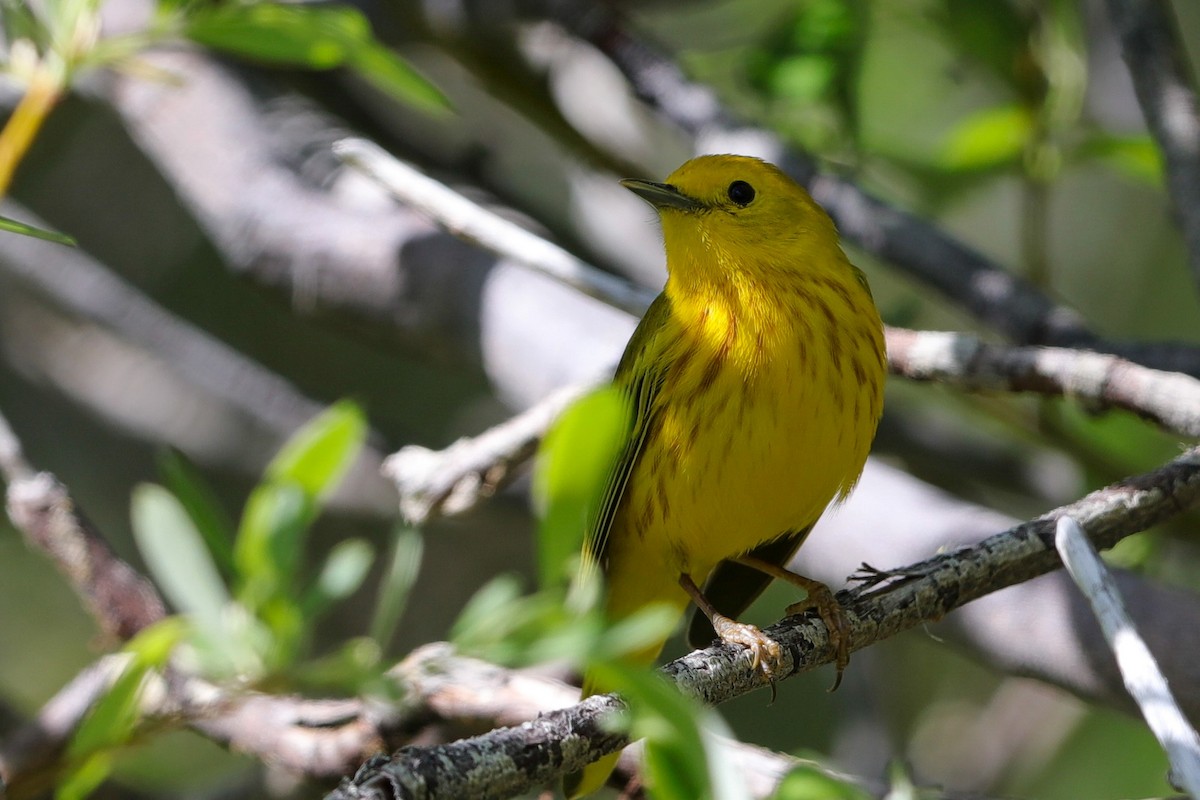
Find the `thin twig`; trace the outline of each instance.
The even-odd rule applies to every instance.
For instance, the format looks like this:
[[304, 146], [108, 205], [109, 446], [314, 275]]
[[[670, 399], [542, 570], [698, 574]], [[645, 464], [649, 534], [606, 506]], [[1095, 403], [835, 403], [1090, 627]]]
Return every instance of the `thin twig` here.
[[1195, 281], [1200, 287], [1200, 108], [1184, 49], [1170, 15], [1170, 4], [1159, 0], [1108, 0], [1107, 7], [1122, 46], [1122, 53], [1131, 75], [1138, 100], [1148, 125], [1164, 156], [1166, 181], [1176, 216], [1182, 231]]
[[155, 587], [127, 563], [116, 556], [105, 540], [77, 509], [63, 486], [50, 473], [38, 473], [9, 483], [7, 494], [7, 509], [9, 518], [28, 543], [42, 551], [55, 563], [103, 631], [121, 641], [126, 640], [145, 627], [165, 617], [165, 606]]
[[33, 474], [34, 470], [25, 458], [20, 441], [4, 416], [0, 413], [0, 474], [6, 483], [10, 484], [29, 477]]
[[549, 275], [583, 293], [635, 314], [641, 315], [653, 299], [655, 294], [595, 268], [560, 247], [477, 204], [454, 190], [396, 159], [374, 143], [361, 139], [345, 139], [333, 144], [334, 152], [347, 163], [363, 171], [399, 200], [427, 214], [450, 232], [495, 254]]
[[1173, 778], [1194, 798], [1200, 797], [1200, 739], [1180, 709], [1155, 659], [1126, 611], [1118, 589], [1081, 527], [1071, 517], [1061, 517], [1056, 526], [1055, 544], [1067, 571], [1088, 600], [1118, 663], [1126, 688], [1137, 704], [1148, 725], [1163, 746], [1171, 762]]
[[1071, 398], [1094, 410], [1120, 407], [1183, 437], [1200, 437], [1200, 380], [1179, 373], [1154, 370], [1112, 355], [1052, 347], [1012, 347], [987, 343], [969, 334], [888, 328], [887, 335], [888, 362], [892, 373], [914, 380], [931, 381], [969, 391], [1016, 391]]
[[[858, 649], [929, 620], [941, 619], [948, 611], [995, 590], [1044, 574], [1060, 564], [1051, 539], [1055, 519], [1068, 514], [1081, 522], [1096, 545], [1107, 548], [1120, 539], [1169, 518], [1200, 501], [1200, 450], [1192, 450], [1156, 471], [1117, 483], [1060, 509], [965, 548], [933, 558], [896, 573], [896, 584], [849, 593], [843, 600], [851, 632], [852, 647]], [[601, 695], [513, 728], [505, 728], [443, 746], [405, 748], [389, 760], [374, 760], [327, 797], [331, 800], [412, 796], [428, 798], [471, 796], [509, 796], [531, 789], [623, 746], [627, 741], [604, 725], [603, 719], [623, 707], [617, 696]], [[710, 704], [721, 703], [768, 684], [744, 648], [716, 645], [667, 664], [663, 670], [685, 693]], [[831, 661], [835, 655], [823, 623], [807, 617], [779, 622], [764, 632], [783, 646], [784, 657], [777, 676], [787, 677]]]
[[434, 516], [452, 516], [467, 512], [512, 480], [518, 468], [533, 456], [542, 437], [552, 422], [569, 404], [600, 383], [595, 381], [567, 387], [554, 393], [538, 404], [475, 437], [462, 438], [443, 450], [437, 451], [415, 445], [406, 446], [385, 460], [382, 468], [385, 475], [393, 480], [400, 494], [400, 511], [410, 524], [419, 525]]

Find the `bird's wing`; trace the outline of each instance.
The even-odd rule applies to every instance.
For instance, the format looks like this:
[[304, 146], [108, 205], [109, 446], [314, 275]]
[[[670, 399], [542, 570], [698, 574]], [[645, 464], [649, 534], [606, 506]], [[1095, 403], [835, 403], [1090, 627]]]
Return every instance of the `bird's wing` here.
[[[713, 571], [703, 590], [705, 596], [721, 614], [736, 620], [765, 589], [773, 578], [748, 566], [729, 561], [722, 561]], [[811, 524], [802, 529], [784, 535], [752, 550], [747, 554], [785, 568], [812, 528]], [[688, 630], [688, 643], [695, 648], [705, 647], [717, 637], [712, 626], [705, 614], [697, 609]]]
[[670, 300], [662, 293], [650, 306], [627, 345], [614, 377], [614, 384], [623, 389], [630, 404], [630, 422], [628, 438], [611, 471], [599, 504], [592, 517], [584, 547], [586, 561], [595, 566], [606, 567], [606, 551], [616, 513], [653, 421], [654, 401], [662, 385], [663, 367], [653, 358], [658, 349], [654, 344], [655, 337], [661, 333], [671, 312]]

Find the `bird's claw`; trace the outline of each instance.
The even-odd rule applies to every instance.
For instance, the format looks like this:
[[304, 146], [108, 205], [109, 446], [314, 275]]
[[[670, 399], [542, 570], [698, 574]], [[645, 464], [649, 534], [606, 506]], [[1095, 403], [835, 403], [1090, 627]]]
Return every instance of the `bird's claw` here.
[[781, 666], [782, 656], [782, 649], [779, 644], [765, 634], [756, 626], [717, 615], [713, 620], [713, 626], [717, 635], [723, 642], [744, 647], [750, 651], [752, 656], [752, 668], [761, 671], [774, 688], [775, 677]]

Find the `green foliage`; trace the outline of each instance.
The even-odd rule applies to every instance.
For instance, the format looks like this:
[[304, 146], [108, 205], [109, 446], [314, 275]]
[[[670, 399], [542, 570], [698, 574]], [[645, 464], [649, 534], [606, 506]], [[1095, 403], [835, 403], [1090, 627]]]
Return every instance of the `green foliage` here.
[[140, 719], [140, 706], [143, 688], [150, 673], [163, 667], [175, 646], [185, 635], [186, 627], [179, 618], [168, 618], [140, 632], [124, 646], [127, 662], [108, 691], [98, 700], [75, 732], [67, 748], [68, 768], [55, 793], [56, 800], [79, 800], [91, 794], [110, 774], [115, 750], [128, 742], [134, 734]]
[[44, 229], [0, 215], [0, 231], [7, 231], [74, 247], [76, 243], [74, 239], [68, 235]]
[[379, 90], [399, 101], [436, 113], [448, 111], [449, 105], [444, 95], [413, 68], [375, 39], [367, 20], [359, 10], [349, 6], [288, 4], [269, 2], [195, 2], [187, 4], [164, 3], [164, 9], [182, 11], [180, 33], [198, 43], [233, 55], [274, 65], [323, 70], [342, 66], [353, 70]]
[[941, 37], [964, 61], [981, 68], [1027, 107], [1036, 107], [1041, 103], [1046, 91], [1046, 77], [1038, 65], [1032, 49], [1032, 40], [1036, 30], [1036, 11], [1029, 5], [1003, 0], [981, 3], [941, 0], [929, 16]]
[[731, 739], [732, 735], [716, 712], [681, 694], [676, 687], [656, 671], [622, 665], [618, 661], [592, 664], [592, 669], [604, 685], [613, 687], [628, 703], [629, 713], [615, 723], [633, 738], [644, 740], [643, 768], [650, 796], [656, 800], [695, 800], [700, 797], [715, 800], [741, 800], [750, 798], [747, 789], [724, 755], [721, 739]]
[[805, 147], [821, 152], [857, 143], [858, 127], [855, 83], [865, 37], [867, 11], [859, 0], [806, 0], [777, 25], [766, 39], [748, 52], [745, 67], [750, 84], [767, 102], [766, 113], [773, 126], [789, 134]]
[[235, 573], [233, 557], [233, 543], [235, 536], [235, 527], [232, 520], [194, 466], [178, 451], [170, 449], [161, 454], [158, 459], [159, 472], [170, 492], [184, 508], [186, 514], [203, 540], [209, 554], [213, 558], [220, 573], [225, 579], [231, 579]]
[[[847, 781], [838, 779], [815, 763], [805, 763], [795, 767], [786, 774], [773, 794], [770, 800], [868, 800], [873, 796]], [[887, 796], [895, 800], [900, 799], [890, 794]]]
[[1019, 167], [1034, 131], [1034, 120], [1027, 108], [1019, 105], [1002, 105], [983, 109], [963, 119], [949, 132], [941, 162], [950, 171], [966, 172], [979, 170], [1012, 169]]
[[370, 638], [384, 647], [393, 637], [396, 626], [404, 611], [409, 596], [418, 576], [424, 550], [423, 541], [419, 532], [413, 528], [401, 527], [395, 532], [391, 557], [383, 580], [380, 587], [374, 612], [370, 626]]
[[[297, 668], [315, 620], [360, 587], [374, 560], [374, 550], [365, 540], [349, 539], [334, 547], [312, 581], [301, 574], [307, 535], [323, 500], [333, 491], [357, 456], [366, 435], [366, 420], [353, 403], [339, 402], [301, 428], [270, 463], [263, 482], [251, 492], [236, 531], [199, 475], [177, 456], [163, 459], [165, 476], [174, 491], [151, 485], [139, 486], [132, 497], [134, 536], [148, 567], [170, 601], [189, 620], [189, 655], [208, 676], [257, 680]], [[412, 585], [411, 538], [401, 570], [393, 566], [381, 592], [381, 602], [399, 603]], [[341, 663], [355, 665], [346, 673], [352, 681], [364, 677], [362, 647]], [[378, 611], [379, 631], [389, 633], [397, 612]]]
[[539, 518], [538, 549], [539, 580], [544, 587], [564, 582], [574, 571], [574, 562], [581, 549], [589, 522], [598, 508], [615, 462], [628, 439], [632, 422], [630, 405], [623, 392], [614, 386], [606, 386], [581, 398], [564, 411], [544, 437], [536, 462], [532, 491]]

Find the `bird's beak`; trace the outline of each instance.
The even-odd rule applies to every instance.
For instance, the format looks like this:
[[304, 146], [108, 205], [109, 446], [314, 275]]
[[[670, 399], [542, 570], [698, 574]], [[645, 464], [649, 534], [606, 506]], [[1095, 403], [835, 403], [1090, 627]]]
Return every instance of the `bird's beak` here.
[[701, 208], [701, 203], [681, 193], [676, 187], [669, 184], [632, 179], [627, 179], [619, 182], [626, 188], [633, 192], [659, 210], [668, 209], [673, 209], [685, 211], [694, 211]]

